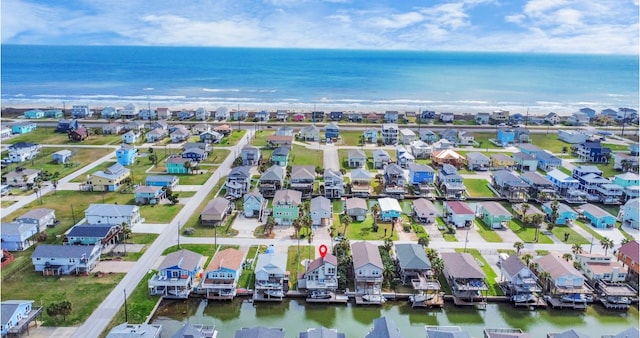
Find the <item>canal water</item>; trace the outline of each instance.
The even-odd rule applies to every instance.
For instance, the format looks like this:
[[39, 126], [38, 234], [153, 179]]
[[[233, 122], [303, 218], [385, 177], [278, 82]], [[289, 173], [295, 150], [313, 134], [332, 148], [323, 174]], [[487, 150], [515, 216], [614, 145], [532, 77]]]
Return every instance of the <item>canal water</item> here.
[[390, 318], [396, 323], [404, 337], [426, 337], [424, 325], [453, 325], [462, 327], [473, 337], [483, 337], [482, 329], [487, 328], [520, 328], [534, 337], [545, 337], [548, 332], [561, 332], [573, 328], [593, 338], [598, 338], [604, 334], [616, 334], [631, 326], [638, 326], [638, 309], [634, 306], [627, 312], [609, 311], [594, 303], [584, 312], [565, 310], [540, 309], [535, 311], [516, 308], [506, 303], [490, 303], [484, 310], [456, 306], [448, 303], [441, 309], [412, 308], [407, 302], [388, 302], [381, 306], [357, 306], [351, 303], [345, 304], [308, 304], [302, 299], [293, 299], [285, 300], [281, 303], [252, 303], [245, 299], [237, 298], [231, 302], [208, 302], [197, 299], [164, 302], [155, 313], [152, 322], [163, 325], [162, 337], [170, 337], [187, 321], [194, 324], [215, 325], [220, 338], [232, 338], [236, 330], [245, 327], [263, 326], [284, 328], [286, 338], [297, 338], [299, 333], [313, 327], [323, 326], [337, 329], [348, 337], [360, 338], [365, 336], [372, 327], [373, 320], [382, 316]]

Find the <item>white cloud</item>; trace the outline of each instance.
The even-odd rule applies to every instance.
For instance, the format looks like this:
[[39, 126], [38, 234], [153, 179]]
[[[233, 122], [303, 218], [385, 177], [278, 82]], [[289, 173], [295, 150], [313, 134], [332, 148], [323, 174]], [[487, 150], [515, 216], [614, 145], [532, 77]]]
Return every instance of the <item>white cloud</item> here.
[[384, 29], [399, 29], [407, 27], [423, 21], [424, 19], [423, 15], [417, 12], [409, 12], [407, 13], [397, 14], [393, 14], [387, 17], [377, 17], [371, 18], [371, 25]]
[[464, 3], [448, 3], [424, 9], [421, 12], [429, 17], [430, 22], [444, 28], [453, 29], [457, 29], [468, 25], [468, 15], [465, 11]]

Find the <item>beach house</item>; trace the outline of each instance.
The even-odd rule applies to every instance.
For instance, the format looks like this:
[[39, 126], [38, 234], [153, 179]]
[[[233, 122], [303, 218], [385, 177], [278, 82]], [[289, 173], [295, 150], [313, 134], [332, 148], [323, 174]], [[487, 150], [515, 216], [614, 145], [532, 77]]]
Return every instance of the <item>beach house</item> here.
[[509, 111], [503, 110], [496, 110], [491, 113], [490, 118], [490, 123], [492, 124], [496, 124], [503, 123], [509, 121]]
[[536, 171], [538, 166], [538, 160], [534, 156], [520, 152], [512, 154], [515, 164], [514, 168], [522, 172], [529, 171]]
[[37, 239], [33, 237], [40, 232], [37, 224], [29, 223], [23, 223], [15, 221], [17, 222], [3, 222], [0, 227], [0, 236], [2, 243], [2, 249], [10, 251], [22, 251], [28, 249]]
[[435, 173], [434, 169], [427, 165], [423, 164], [412, 163], [408, 165], [409, 171], [409, 184], [413, 185], [428, 184], [435, 184]]
[[623, 201], [627, 201], [631, 199], [638, 198], [640, 195], [640, 176], [637, 174], [628, 172], [614, 176], [612, 183], [617, 185], [623, 188]]
[[559, 130], [558, 133], [558, 139], [564, 142], [571, 144], [581, 144], [587, 141], [587, 140], [589, 136], [588, 134], [582, 131], [574, 130]]
[[139, 117], [140, 112], [139, 108], [136, 104], [132, 103], [127, 103], [120, 111], [120, 117], [127, 119], [135, 119]]
[[285, 294], [289, 289], [289, 273], [287, 270], [287, 258], [286, 254], [275, 253], [273, 246], [270, 246], [265, 253], [258, 255], [255, 270], [255, 290], [253, 299], [257, 301], [268, 299], [275, 300], [282, 300]]
[[214, 227], [221, 226], [228, 215], [232, 212], [234, 205], [232, 202], [225, 198], [220, 197], [216, 197], [208, 202], [204, 209], [201, 212], [199, 218], [199, 224], [204, 225], [210, 225]]
[[380, 216], [381, 220], [385, 222], [389, 222], [394, 221], [400, 218], [402, 214], [402, 209], [397, 199], [386, 197], [384, 198], [379, 198], [378, 203], [380, 207]]
[[297, 165], [292, 167], [290, 176], [289, 181], [289, 189], [300, 191], [302, 194], [302, 198], [306, 199], [310, 198], [313, 192], [314, 188], [314, 183], [316, 174], [314, 166], [305, 166]]
[[363, 121], [363, 117], [361, 113], [357, 113], [353, 112], [347, 115], [348, 122], [351, 122], [360, 123]]
[[612, 152], [610, 148], [602, 146], [601, 142], [592, 142], [588, 141], [574, 147], [574, 152], [581, 160], [594, 163], [608, 163], [610, 157]]
[[620, 220], [624, 226], [628, 226], [634, 229], [639, 229], [640, 207], [640, 199], [635, 198], [629, 200], [622, 206], [621, 211], [621, 215]]
[[303, 141], [311, 141], [316, 142], [320, 141], [320, 132], [318, 127], [313, 124], [312, 125], [308, 125], [301, 128], [298, 134], [298, 138]]
[[442, 193], [446, 199], [464, 199], [466, 190], [462, 176], [459, 175], [456, 168], [449, 164], [444, 164], [440, 170], [437, 175], [437, 183]]
[[60, 119], [57, 124], [56, 131], [57, 132], [68, 134], [69, 132], [78, 128], [78, 121], [75, 119]]
[[308, 292], [308, 296], [312, 298], [316, 295], [321, 294], [327, 294], [327, 292], [335, 291], [338, 287], [338, 262], [337, 257], [328, 252], [324, 257], [318, 257], [317, 259], [307, 262], [304, 271], [298, 280], [298, 289], [305, 290]]
[[48, 109], [44, 111], [44, 117], [47, 118], [62, 118], [64, 115], [61, 109]]
[[166, 193], [162, 187], [154, 186], [137, 186], [134, 190], [134, 199], [137, 204], [147, 204], [154, 205], [160, 203], [160, 201], [166, 197]]
[[396, 256], [400, 270], [400, 279], [403, 284], [408, 284], [419, 281], [421, 279], [425, 280], [433, 274], [431, 262], [426, 256], [425, 251], [422, 246], [415, 244], [395, 244], [394, 247]]
[[505, 127], [500, 127], [502, 128], [498, 128], [496, 136], [496, 141], [500, 146], [505, 147], [512, 146], [515, 141], [515, 133], [513, 129]]
[[344, 178], [341, 172], [337, 170], [331, 169], [325, 169], [323, 174], [323, 178], [324, 184], [323, 183], [324, 191], [324, 197], [331, 199], [339, 199], [344, 195], [345, 191], [345, 187]]
[[260, 178], [259, 185], [259, 191], [263, 196], [268, 198], [273, 197], [276, 191], [280, 190], [283, 186], [285, 174], [284, 168], [277, 165], [273, 165], [263, 172]]
[[[556, 208], [556, 213], [555, 224], [561, 225], [566, 224], [570, 224], [578, 218], [578, 213], [572, 208], [567, 205], [563, 203], [557, 202]], [[542, 210], [545, 212], [547, 220], [553, 221], [554, 213], [554, 202], [548, 201], [550, 202], [545, 202], [542, 206]]]
[[175, 154], [168, 157], [165, 162], [166, 169], [168, 174], [190, 174], [195, 163], [190, 159], [184, 158], [177, 154]]
[[420, 111], [419, 116], [418, 123], [422, 122], [423, 123], [427, 123], [431, 122], [435, 119], [436, 115], [436, 113], [435, 111], [425, 110], [421, 112]]
[[470, 171], [485, 171], [489, 169], [491, 161], [487, 156], [479, 152], [471, 152], [466, 154], [466, 164]]
[[472, 132], [464, 131], [460, 130], [462, 131], [458, 131], [457, 136], [457, 144], [461, 146], [467, 146], [474, 145], [475, 143], [475, 138]]
[[8, 186], [13, 187], [31, 187], [36, 181], [41, 172], [40, 170], [17, 167], [16, 169], [4, 175], [5, 181]]
[[451, 112], [441, 112], [439, 116], [439, 121], [445, 123], [452, 123], [454, 120], [454, 114]]
[[103, 204], [92, 204], [85, 210], [85, 219], [88, 224], [100, 224], [119, 225], [126, 224], [131, 227], [139, 224], [145, 221], [140, 214], [140, 207], [133, 205]]
[[145, 136], [146, 142], [150, 143], [154, 143], [162, 140], [167, 137], [167, 130], [165, 130], [160, 128], [156, 128], [145, 134]]
[[386, 123], [382, 125], [381, 131], [381, 135], [383, 144], [388, 145], [395, 145], [398, 143], [399, 137], [399, 132], [398, 125], [394, 123]]
[[120, 117], [120, 111], [115, 108], [111, 106], [108, 106], [103, 108], [100, 112], [100, 118], [108, 120], [116, 119]]
[[333, 218], [333, 209], [331, 201], [327, 198], [323, 196], [318, 196], [311, 199], [310, 204], [310, 214], [312, 222], [312, 226], [331, 226]]
[[74, 119], [81, 119], [88, 118], [92, 116], [94, 112], [90, 110], [88, 105], [73, 105], [71, 114]]
[[579, 181], [572, 177], [557, 169], [551, 171], [546, 174], [546, 178], [554, 184], [554, 188], [559, 195], [567, 197], [570, 191], [576, 191], [579, 186]]
[[104, 125], [102, 128], [102, 134], [105, 135], [117, 135], [121, 133], [123, 129], [124, 128], [122, 124], [118, 123], [111, 123]]
[[463, 167], [465, 163], [465, 158], [461, 155], [454, 151], [450, 149], [443, 150], [436, 150], [432, 152], [431, 157], [432, 163], [435, 165], [441, 166], [445, 164], [449, 164], [459, 169]]
[[338, 139], [340, 135], [339, 133], [339, 129], [338, 125], [334, 122], [331, 122], [326, 125], [324, 129], [325, 131], [325, 139], [330, 140], [334, 140]]
[[452, 128], [448, 128], [440, 132], [440, 139], [445, 139], [451, 143], [454, 144], [458, 143], [457, 142], [457, 130]]
[[340, 121], [343, 119], [344, 115], [345, 114], [341, 111], [331, 111], [330, 113], [330, 117], [329, 117], [331, 121]]
[[420, 139], [428, 144], [431, 144], [435, 142], [439, 139], [436, 133], [429, 129], [420, 129], [419, 132], [419, 137]]
[[540, 277], [540, 272], [544, 271], [548, 273], [550, 277], [548, 279], [550, 292], [553, 297], [563, 299], [582, 302], [583, 307], [586, 300], [583, 295], [592, 293], [591, 289], [585, 286], [585, 277], [568, 262], [564, 259], [554, 254], [548, 254], [534, 260], [538, 267], [537, 272]]
[[146, 108], [148, 109], [141, 109], [140, 108], [138, 117], [143, 120], [153, 120], [157, 118], [157, 111], [154, 109]]
[[311, 114], [311, 118], [312, 122], [320, 122], [324, 121], [325, 116], [325, 112], [323, 111], [313, 111]]
[[53, 227], [56, 223], [56, 215], [54, 209], [44, 208], [36, 208], [28, 211], [16, 218], [15, 221], [22, 223], [35, 224], [39, 231], [43, 231], [47, 227]]
[[205, 290], [207, 299], [232, 299], [235, 297], [237, 284], [243, 269], [244, 258], [246, 253], [235, 248], [226, 248], [226, 249], [218, 251], [204, 271], [204, 276], [199, 287]]
[[300, 218], [300, 208], [302, 201], [302, 193], [299, 191], [286, 189], [288, 190], [279, 190], [275, 192], [272, 205], [272, 214], [277, 225], [291, 225], [295, 219]]
[[550, 198], [555, 195], [555, 187], [554, 183], [545, 177], [536, 172], [525, 172], [520, 175], [521, 179], [530, 186], [529, 193], [533, 198]]
[[614, 227], [617, 221], [615, 217], [608, 212], [597, 206], [589, 203], [581, 205], [579, 209], [582, 211], [582, 214], [591, 224], [593, 226], [601, 229]]
[[226, 192], [225, 197], [235, 200], [241, 197], [248, 192], [251, 186], [251, 179], [250, 166], [241, 166], [232, 168], [226, 179], [225, 186]]
[[0, 324], [0, 333], [2, 337], [6, 337], [10, 334], [12, 335], [22, 336], [23, 331], [28, 329], [31, 325], [31, 323], [41, 316], [43, 307], [33, 307], [34, 300], [5, 300], [0, 303], [0, 311], [2, 314], [2, 321]]
[[545, 151], [540, 151], [535, 156], [538, 162], [538, 168], [546, 172], [553, 170], [562, 166], [562, 160], [559, 158]]
[[276, 113], [276, 120], [284, 122], [287, 120], [288, 116], [288, 111], [286, 110], [277, 110]]
[[392, 163], [387, 165], [384, 169], [383, 178], [383, 190], [385, 194], [392, 196], [400, 197], [405, 194], [405, 190], [406, 180], [404, 175], [404, 171], [401, 167], [394, 163]]
[[506, 170], [493, 171], [491, 175], [491, 184], [501, 196], [507, 197], [510, 201], [525, 201], [528, 199], [530, 186], [519, 177]]
[[479, 211], [479, 216], [485, 224], [489, 226], [493, 229], [498, 229], [507, 228], [512, 218], [512, 215], [504, 206], [497, 202], [487, 201], [489, 202], [482, 202], [478, 203]]
[[68, 231], [64, 240], [63, 239], [63, 244], [72, 245], [98, 245], [104, 247], [107, 245], [115, 245], [120, 239], [119, 237], [123, 230], [121, 226], [114, 225], [79, 224], [74, 226]]
[[473, 225], [473, 222], [475, 218], [475, 212], [467, 203], [460, 201], [443, 201], [443, 207], [444, 213], [443, 215], [445, 220], [450, 224], [452, 224], [457, 228], [469, 227]]
[[222, 141], [224, 137], [221, 133], [214, 131], [213, 131], [207, 130], [209, 131], [204, 131], [199, 134], [199, 138], [201, 142], [206, 143], [213, 144], [217, 144], [221, 142]]
[[158, 267], [158, 273], [153, 276], [148, 282], [148, 288], [151, 296], [160, 296], [170, 299], [187, 299], [195, 283], [196, 278], [202, 269], [203, 256], [188, 250], [183, 249], [166, 255]]
[[489, 113], [483, 112], [479, 112], [477, 113], [476, 114], [474, 120], [477, 125], [485, 125], [489, 123], [490, 115]]
[[247, 111], [243, 110], [236, 110], [238, 111], [233, 111], [232, 116], [233, 120], [236, 121], [243, 121], [247, 119], [248, 115]]
[[31, 257], [35, 272], [40, 272], [45, 276], [56, 276], [76, 274], [88, 274], [96, 265], [100, 258], [101, 252], [101, 245], [64, 245], [40, 244], [36, 246]]
[[371, 180], [372, 176], [370, 172], [362, 168], [358, 168], [360, 169], [355, 169], [350, 172], [351, 186], [351, 193], [355, 196], [364, 197], [368, 197], [371, 192]]
[[499, 265], [501, 274], [501, 279], [506, 282], [512, 300], [516, 303], [525, 303], [535, 301], [536, 293], [543, 291], [538, 284], [538, 279], [528, 266], [515, 254], [511, 254], [505, 259], [499, 261]]
[[363, 133], [363, 139], [364, 143], [371, 143], [376, 144], [378, 139], [378, 135], [379, 131], [377, 129], [373, 129], [369, 128], [371, 129], [366, 129]]
[[616, 254], [616, 258], [624, 264], [628, 269], [628, 281], [635, 280], [635, 286], [638, 282], [638, 274], [640, 270], [640, 257], [639, 253], [640, 249], [639, 243], [635, 240], [630, 241], [621, 245]]
[[367, 201], [365, 199], [356, 197], [349, 198], [345, 200], [345, 210], [347, 215], [351, 216], [353, 220], [359, 222], [364, 221], [367, 215], [368, 209]]
[[39, 109], [31, 109], [33, 110], [28, 110], [23, 113], [25, 119], [37, 119], [44, 118], [44, 111], [43, 111]]
[[410, 143], [410, 148], [411, 152], [416, 159], [428, 159], [430, 156], [433, 149], [430, 145], [425, 142], [421, 140], [416, 140]]
[[36, 123], [30, 122], [19, 122], [11, 125], [11, 129], [13, 134], [24, 134], [29, 133], [36, 129], [37, 127]]
[[490, 154], [490, 165], [491, 169], [498, 170], [503, 169], [510, 170], [514, 167], [515, 163], [515, 161], [510, 156], [500, 153]]
[[402, 145], [398, 145], [396, 148], [396, 163], [402, 168], [406, 168], [411, 164], [415, 162], [415, 157]]
[[387, 123], [397, 123], [398, 121], [399, 116], [399, 112], [397, 111], [385, 111], [384, 116], [384, 121]]
[[142, 135], [141, 133], [136, 131], [130, 130], [122, 135], [122, 142], [126, 144], [133, 144], [137, 143], [140, 139]]
[[353, 265], [353, 270], [355, 277], [355, 290], [356, 295], [381, 295], [381, 290], [383, 279], [383, 274], [384, 266], [377, 246], [367, 241], [351, 242], [351, 249]]
[[383, 149], [378, 148], [374, 150], [372, 154], [373, 158], [373, 162], [374, 168], [378, 169], [382, 169], [388, 164], [391, 162], [391, 158], [388, 152]]
[[82, 190], [89, 191], [117, 191], [131, 175], [131, 171], [118, 163], [115, 163], [103, 171], [98, 171], [88, 176], [85, 184], [80, 187]]
[[161, 107], [157, 108], [157, 115], [158, 119], [164, 120], [168, 120], [173, 118], [173, 112], [168, 108], [164, 107]]
[[451, 287], [455, 303], [461, 305], [473, 305], [478, 302], [484, 304], [486, 301], [482, 294], [488, 290], [485, 280], [486, 276], [482, 269], [472, 255], [468, 253], [450, 252], [443, 252], [441, 255], [444, 265], [443, 274], [445, 279]]
[[74, 153], [70, 150], [66, 149], [55, 152], [55, 153], [52, 154], [52, 161], [55, 163], [59, 164], [63, 164], [68, 163], [71, 159]]
[[259, 148], [250, 145], [246, 145], [242, 147], [241, 151], [242, 165], [254, 166], [259, 164], [259, 163], [261, 159], [261, 153]]
[[367, 157], [364, 151], [359, 149], [349, 149], [347, 155], [347, 164], [349, 168], [361, 168], [365, 166], [366, 165]]
[[406, 128], [402, 128], [404, 129], [400, 129], [399, 133], [400, 135], [400, 143], [403, 144], [407, 145], [416, 140], [416, 136], [415, 132], [410, 129]]
[[13, 163], [20, 163], [35, 158], [40, 151], [41, 145], [28, 142], [18, 142], [8, 146], [8, 150], [9, 158]]
[[423, 224], [431, 224], [435, 223], [438, 212], [434, 205], [431, 201], [424, 198], [419, 198], [412, 201], [412, 209], [414, 218], [419, 222]]
[[288, 164], [289, 157], [290, 151], [288, 148], [284, 147], [278, 147], [273, 150], [270, 160], [273, 165], [277, 165], [282, 167], [286, 167]]

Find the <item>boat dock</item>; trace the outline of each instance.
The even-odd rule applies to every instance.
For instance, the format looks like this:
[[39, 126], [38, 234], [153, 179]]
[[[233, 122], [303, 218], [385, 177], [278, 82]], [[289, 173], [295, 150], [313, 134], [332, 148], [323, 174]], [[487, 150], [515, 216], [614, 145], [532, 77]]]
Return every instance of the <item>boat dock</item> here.
[[587, 306], [587, 302], [567, 302], [561, 300], [561, 299], [549, 297], [545, 301], [554, 309], [562, 309], [567, 308], [577, 310], [586, 310]]

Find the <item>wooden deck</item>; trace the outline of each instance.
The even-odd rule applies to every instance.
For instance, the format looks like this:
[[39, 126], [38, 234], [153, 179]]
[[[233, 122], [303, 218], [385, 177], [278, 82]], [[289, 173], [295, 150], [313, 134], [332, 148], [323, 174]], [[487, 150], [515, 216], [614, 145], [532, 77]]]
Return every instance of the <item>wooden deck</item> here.
[[434, 296], [434, 297], [427, 300], [421, 301], [412, 302], [412, 307], [424, 307], [428, 308], [439, 307], [443, 307], [445, 299], [444, 298], [444, 293], [439, 293]]
[[586, 310], [586, 309], [588, 305], [586, 302], [564, 302], [560, 299], [556, 298], [547, 298], [546, 300], [547, 302], [552, 308], [557, 309], [563, 309], [565, 308], [579, 310]]
[[340, 295], [332, 294], [332, 298], [317, 299], [319, 298], [309, 298], [311, 297], [306, 298], [306, 302], [311, 303], [340, 303], [347, 304], [349, 300], [348, 296], [344, 295]]

